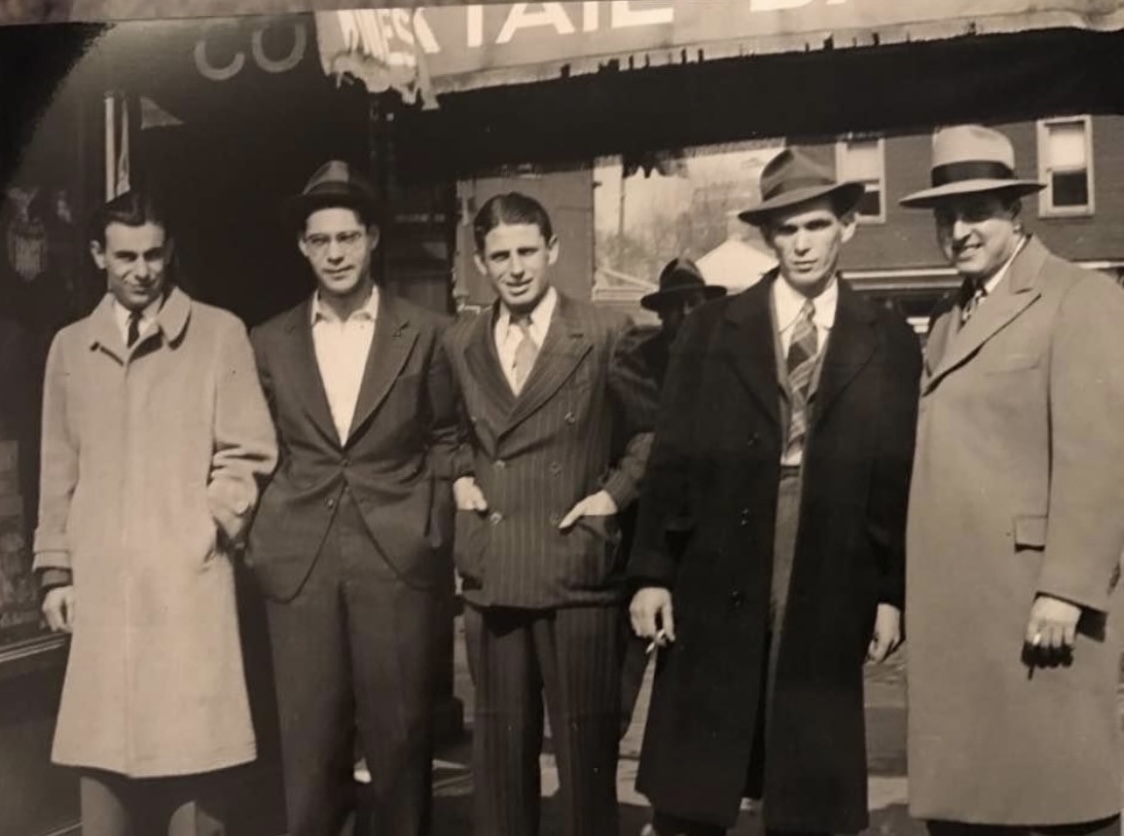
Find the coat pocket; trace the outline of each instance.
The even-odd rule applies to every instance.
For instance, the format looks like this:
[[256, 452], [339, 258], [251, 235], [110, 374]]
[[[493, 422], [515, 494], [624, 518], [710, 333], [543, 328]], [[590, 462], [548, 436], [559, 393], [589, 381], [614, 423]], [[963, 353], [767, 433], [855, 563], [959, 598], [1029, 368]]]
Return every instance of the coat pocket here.
[[487, 532], [485, 517], [479, 512], [471, 510], [459, 510], [455, 511], [453, 555], [456, 568], [469, 586], [480, 586], [484, 577], [484, 560]]
[[984, 368], [990, 374], [1000, 374], [1010, 372], [1014, 372], [1036, 368], [1040, 362], [1040, 355], [1035, 353], [1016, 352], [1002, 354], [989, 358]]
[[1043, 515], [1021, 515], [1014, 518], [1014, 542], [1016, 551], [1030, 550], [1043, 551], [1046, 545], [1047, 529], [1047, 517]]

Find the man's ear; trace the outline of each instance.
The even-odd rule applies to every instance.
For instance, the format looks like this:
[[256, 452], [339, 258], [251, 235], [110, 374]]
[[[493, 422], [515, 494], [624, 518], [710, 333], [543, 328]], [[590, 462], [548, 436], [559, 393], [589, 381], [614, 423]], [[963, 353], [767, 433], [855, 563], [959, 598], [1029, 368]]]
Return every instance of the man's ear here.
[[90, 243], [90, 252], [93, 259], [99, 270], [106, 270], [106, 255], [104, 245], [99, 241], [93, 239]]
[[841, 230], [841, 241], [845, 243], [849, 242], [853, 237], [857, 229], [857, 213], [854, 211], [850, 211], [840, 218]]
[[376, 225], [372, 225], [368, 227], [367, 234], [371, 240], [370, 249], [372, 253], [377, 249], [381, 241], [381, 229]]
[[299, 250], [306, 259], [311, 258], [309, 249], [304, 239], [304, 234], [298, 231], [297, 238], [297, 245]]
[[488, 272], [483, 258], [480, 252], [478, 251], [474, 253], [473, 260], [476, 267], [481, 276], [488, 277]]
[[555, 264], [559, 256], [560, 250], [560, 243], [557, 236], [553, 236], [548, 243], [548, 264], [552, 266]]
[[175, 249], [175, 241], [170, 237], [166, 239], [164, 247], [164, 257], [166, 263], [170, 263], [174, 257]]

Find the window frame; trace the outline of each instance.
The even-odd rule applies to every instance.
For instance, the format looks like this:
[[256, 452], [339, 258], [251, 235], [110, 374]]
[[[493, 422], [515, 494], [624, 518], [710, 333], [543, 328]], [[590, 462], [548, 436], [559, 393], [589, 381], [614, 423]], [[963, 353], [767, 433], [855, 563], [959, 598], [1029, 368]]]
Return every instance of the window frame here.
[[844, 160], [849, 150], [849, 145], [858, 142], [876, 142], [879, 167], [878, 185], [880, 198], [880, 211], [878, 215], [866, 215], [856, 212], [856, 219], [859, 224], [868, 225], [884, 225], [887, 221], [887, 183], [886, 160], [886, 141], [884, 136], [857, 134], [840, 135], [835, 144], [835, 161], [837, 177], [841, 180], [846, 179], [844, 173]]
[[[1041, 218], [1069, 218], [1092, 217], [1095, 213], [1095, 184], [1093, 122], [1091, 115], [1084, 115], [1053, 117], [1037, 120], [1036, 127], [1038, 179], [1047, 186], [1038, 194], [1038, 213]], [[1080, 206], [1058, 206], [1054, 204], [1054, 193], [1053, 172], [1047, 152], [1049, 145], [1051, 127], [1069, 124], [1081, 124], [1084, 132], [1086, 154], [1087, 202]]]

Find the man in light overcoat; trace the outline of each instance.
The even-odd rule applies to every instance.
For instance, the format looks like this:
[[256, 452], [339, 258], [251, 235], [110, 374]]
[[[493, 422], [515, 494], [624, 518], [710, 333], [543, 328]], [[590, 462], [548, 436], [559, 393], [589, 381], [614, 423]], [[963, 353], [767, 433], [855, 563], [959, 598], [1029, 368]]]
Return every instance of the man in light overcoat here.
[[933, 209], [940, 250], [964, 280], [962, 290], [937, 308], [927, 345], [908, 530], [909, 752], [911, 810], [938, 834], [998, 833], [1118, 833], [1122, 777], [1117, 690], [1120, 657], [1119, 624], [1111, 614], [1124, 538], [1124, 292], [1107, 277], [1059, 259], [1023, 227], [1020, 197], [1038, 192], [1043, 185], [1016, 177], [1012, 143], [998, 131], [967, 124], [942, 130], [934, 136], [931, 187], [902, 198], [904, 206]]
[[257, 753], [243, 670], [232, 559], [258, 498], [258, 482], [276, 465], [276, 442], [244, 326], [233, 315], [193, 300], [169, 279], [171, 243], [163, 216], [147, 196], [131, 191], [109, 202], [94, 218], [91, 248], [94, 260], [107, 275], [108, 293], [90, 315], [57, 333], [48, 356], [44, 393], [40, 506], [34, 564], [46, 592], [43, 609], [52, 628], [73, 635], [52, 755], [54, 762], [81, 768], [81, 809], [85, 836], [168, 833], [174, 836], [195, 836], [205, 819], [211, 828], [222, 820], [220, 770], [254, 760]]

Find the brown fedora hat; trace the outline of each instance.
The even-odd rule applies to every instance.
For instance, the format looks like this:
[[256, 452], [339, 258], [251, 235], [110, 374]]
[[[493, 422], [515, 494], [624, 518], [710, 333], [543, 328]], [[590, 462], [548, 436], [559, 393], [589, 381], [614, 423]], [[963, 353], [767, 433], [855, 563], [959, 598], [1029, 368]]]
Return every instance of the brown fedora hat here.
[[941, 129], [934, 134], [932, 145], [931, 187], [900, 198], [900, 205], [910, 208], [930, 208], [953, 197], [990, 192], [1001, 192], [1018, 196], [1034, 193], [1045, 188], [1045, 184], [1032, 180], [1020, 179], [1016, 176], [1014, 149], [1009, 139], [998, 131], [979, 125], [968, 124]]
[[658, 285], [659, 289], [642, 297], [639, 303], [648, 310], [657, 311], [684, 295], [691, 293], [701, 293], [708, 299], [725, 296], [728, 290], [724, 287], [707, 285], [701, 272], [695, 262], [686, 258], [676, 258], [667, 264], [661, 272]]
[[845, 214], [855, 208], [866, 190], [862, 183], [854, 182], [837, 182], [830, 172], [815, 162], [805, 152], [795, 148], [785, 148], [765, 165], [761, 174], [762, 203], [739, 213], [738, 217], [748, 223], [759, 226], [774, 212], [824, 197], [832, 197], [840, 214]]
[[385, 210], [369, 182], [344, 161], [331, 160], [320, 167], [311, 177], [300, 194], [289, 197], [282, 203], [282, 215], [286, 225], [292, 228], [300, 228], [311, 213], [319, 209], [331, 207], [340, 207], [356, 209], [362, 211], [381, 227], [385, 217]]

